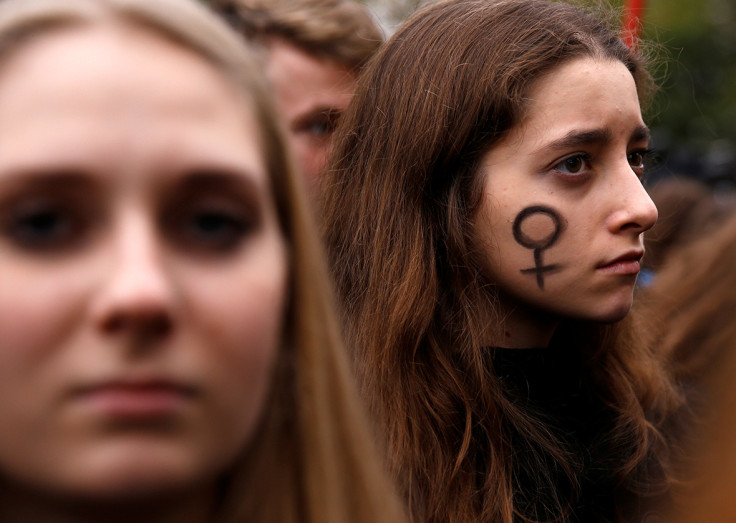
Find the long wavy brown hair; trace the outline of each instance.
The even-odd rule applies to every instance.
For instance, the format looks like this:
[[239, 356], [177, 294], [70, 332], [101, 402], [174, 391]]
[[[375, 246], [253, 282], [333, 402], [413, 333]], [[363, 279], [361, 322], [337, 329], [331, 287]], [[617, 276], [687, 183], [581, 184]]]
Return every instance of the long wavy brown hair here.
[[[486, 343], [501, 326], [494, 283], [486, 275], [472, 235], [485, 183], [478, 167], [485, 153], [521, 120], [530, 83], [564, 62], [587, 56], [623, 62], [635, 79], [642, 100], [654, 85], [641, 57], [629, 50], [601, 19], [571, 5], [537, 0], [449, 0], [421, 10], [396, 33], [368, 66], [352, 105], [345, 117], [322, 201], [324, 235], [345, 316], [345, 326], [362, 390], [384, 439], [390, 465], [417, 522], [505, 522], [540, 519], [523, 513], [524, 496], [534, 498], [536, 489], [520, 485], [518, 470], [526, 471], [540, 491], [557, 492], [551, 469], [562, 470], [575, 489], [575, 461], [536, 415], [506, 399], [493, 369]], [[599, 438], [617, 481], [616, 499], [652, 493], [666, 481], [664, 444], [656, 426], [676, 403], [676, 395], [654, 355], [641, 342], [630, 318], [616, 325], [604, 326], [569, 320], [560, 325], [551, 342], [579, 360], [591, 385], [613, 418]], [[558, 498], [553, 513], [564, 519], [570, 500]]]

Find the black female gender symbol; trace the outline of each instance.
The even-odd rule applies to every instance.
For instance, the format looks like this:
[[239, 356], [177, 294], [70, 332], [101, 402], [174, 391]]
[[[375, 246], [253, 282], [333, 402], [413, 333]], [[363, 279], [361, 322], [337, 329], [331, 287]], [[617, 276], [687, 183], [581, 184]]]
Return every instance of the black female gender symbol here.
[[[534, 255], [535, 267], [521, 270], [524, 274], [532, 273], [536, 274], [537, 282], [540, 289], [544, 290], [544, 274], [549, 272], [558, 270], [560, 268], [559, 264], [544, 265], [542, 259], [542, 252], [552, 246], [558, 239], [565, 227], [563, 220], [555, 210], [545, 206], [531, 206], [522, 210], [517, 216], [513, 225], [513, 231], [514, 237], [519, 244], [527, 248], [534, 250]], [[533, 238], [522, 230], [523, 222], [532, 215], [541, 215], [548, 216], [551, 221], [552, 229], [550, 233], [540, 238]]]

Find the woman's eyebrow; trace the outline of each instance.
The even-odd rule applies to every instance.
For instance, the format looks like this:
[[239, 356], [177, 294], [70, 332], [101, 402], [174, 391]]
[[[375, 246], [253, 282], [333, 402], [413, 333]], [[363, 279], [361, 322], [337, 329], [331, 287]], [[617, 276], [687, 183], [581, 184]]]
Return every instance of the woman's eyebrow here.
[[240, 168], [234, 169], [223, 168], [222, 166], [203, 166], [180, 177], [174, 184], [185, 191], [202, 194], [212, 191], [223, 191], [235, 197], [243, 198], [253, 205], [260, 205], [263, 199], [268, 197], [267, 188], [260, 182], [259, 178], [249, 171]]
[[630, 138], [630, 142], [640, 142], [644, 141], [649, 142], [651, 135], [649, 128], [643, 125], [639, 125], [633, 132]]
[[83, 170], [75, 167], [55, 167], [51, 169], [44, 167], [21, 167], [12, 168], [2, 172], [0, 179], [0, 186], [8, 188], [32, 187], [41, 189], [58, 190], [67, 190], [88, 189], [96, 185], [93, 177]]
[[612, 132], [608, 129], [594, 129], [590, 130], [572, 130], [562, 137], [547, 144], [542, 147], [542, 151], [554, 151], [562, 149], [567, 149], [589, 145], [604, 145], [611, 142], [612, 138]]
[[[605, 145], [611, 142], [613, 138], [613, 134], [610, 129], [605, 128], [603, 129], [581, 130], [574, 130], [569, 132], [564, 136], [545, 145], [541, 149], [541, 151], [554, 151], [592, 145]], [[645, 125], [639, 125], [632, 131], [629, 142], [649, 141], [650, 137], [650, 131]]]

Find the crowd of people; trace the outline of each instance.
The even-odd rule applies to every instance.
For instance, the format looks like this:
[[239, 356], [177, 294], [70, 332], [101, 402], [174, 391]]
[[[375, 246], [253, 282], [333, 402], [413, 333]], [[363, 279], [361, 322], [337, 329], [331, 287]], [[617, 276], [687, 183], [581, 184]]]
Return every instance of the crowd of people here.
[[736, 323], [730, 252], [736, 248], [736, 216], [706, 190], [679, 181], [649, 194], [642, 182], [651, 145], [645, 112], [655, 90], [644, 45], [626, 46], [609, 12], [552, 0], [443, 0], [421, 8], [388, 39], [368, 9], [350, 0], [1, 0], [0, 16], [0, 522], [301, 523], [629, 523], [731, 521], [735, 437]]

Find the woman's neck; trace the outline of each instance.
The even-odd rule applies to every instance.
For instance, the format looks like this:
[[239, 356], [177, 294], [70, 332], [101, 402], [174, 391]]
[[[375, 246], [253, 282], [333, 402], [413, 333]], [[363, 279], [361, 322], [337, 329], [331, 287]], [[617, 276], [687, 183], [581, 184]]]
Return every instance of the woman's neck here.
[[13, 487], [2, 481], [0, 485], [0, 521], [5, 523], [90, 523], [104, 521], [108, 523], [120, 523], [134, 521], [138, 523], [212, 523], [215, 501], [214, 489], [179, 492], [143, 499], [130, 497], [106, 501], [74, 499]]
[[501, 321], [498, 329], [492, 335], [487, 345], [504, 348], [542, 348], [548, 346], [560, 322], [560, 317], [546, 313], [537, 308], [516, 302], [504, 296], [499, 301], [499, 309]]

